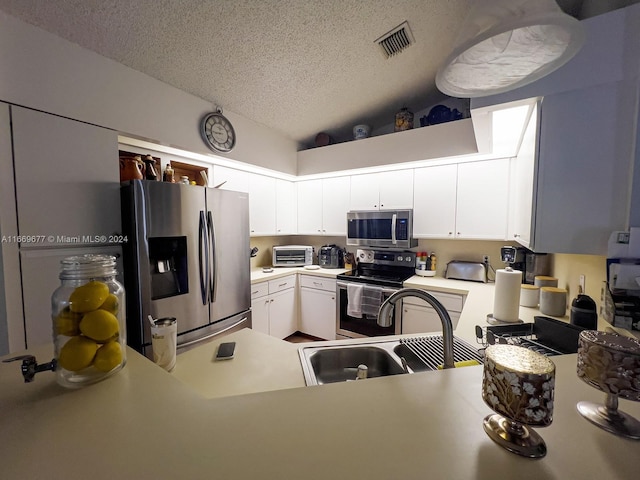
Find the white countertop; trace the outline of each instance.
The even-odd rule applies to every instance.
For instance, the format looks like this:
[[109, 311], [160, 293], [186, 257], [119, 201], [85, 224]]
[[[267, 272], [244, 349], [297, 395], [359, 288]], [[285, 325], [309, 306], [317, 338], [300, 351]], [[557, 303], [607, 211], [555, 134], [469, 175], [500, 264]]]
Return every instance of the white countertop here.
[[[604, 395], [576, 378], [576, 355], [553, 357], [557, 368], [554, 419], [549, 427], [536, 429], [546, 442], [548, 453], [543, 459], [531, 460], [512, 454], [493, 443], [482, 428], [482, 419], [492, 412], [481, 399], [482, 366], [397, 376], [212, 399], [207, 399], [129, 348], [127, 366], [116, 375], [100, 383], [74, 391], [57, 386], [51, 372], [39, 373], [33, 383], [23, 384], [17, 363], [0, 364], [0, 459], [3, 480], [150, 478], [156, 479], [195, 478], [264, 479], [356, 479], [428, 478], [493, 480], [497, 478], [542, 479], [599, 478], [603, 479], [636, 479], [640, 443], [610, 434], [585, 421], [575, 409], [579, 400], [604, 401]], [[640, 419], [640, 404], [621, 400], [620, 409]], [[41, 362], [51, 358], [51, 349], [33, 351]]]
[[303, 267], [274, 267], [271, 272], [263, 272], [262, 268], [256, 268], [251, 270], [251, 282], [252, 284], [279, 278], [292, 274], [306, 274], [334, 278], [339, 274], [346, 272], [346, 269], [332, 269], [319, 267], [317, 264], [311, 267], [313, 268]]

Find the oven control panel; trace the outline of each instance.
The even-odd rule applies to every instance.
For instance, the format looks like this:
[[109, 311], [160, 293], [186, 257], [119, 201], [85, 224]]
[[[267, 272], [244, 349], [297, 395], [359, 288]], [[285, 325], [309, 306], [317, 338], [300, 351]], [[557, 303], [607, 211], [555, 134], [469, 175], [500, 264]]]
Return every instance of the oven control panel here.
[[361, 263], [385, 265], [400, 266], [411, 267], [415, 266], [416, 256], [415, 252], [405, 251], [373, 250], [369, 249], [357, 249], [356, 254], [357, 259]]

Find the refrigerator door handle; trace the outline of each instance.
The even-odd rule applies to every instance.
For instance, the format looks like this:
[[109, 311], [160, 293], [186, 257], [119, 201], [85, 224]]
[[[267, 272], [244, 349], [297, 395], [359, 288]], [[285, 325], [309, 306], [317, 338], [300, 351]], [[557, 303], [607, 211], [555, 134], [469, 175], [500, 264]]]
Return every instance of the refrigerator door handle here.
[[213, 218], [211, 211], [208, 211], [207, 214], [208, 225], [210, 240], [211, 256], [211, 260], [210, 264], [211, 268], [211, 274], [209, 278], [210, 286], [210, 302], [215, 304], [216, 298], [217, 289], [216, 274], [217, 259], [216, 242], [216, 235], [215, 226]]
[[[207, 231], [204, 211], [200, 210], [199, 227], [199, 246], [198, 250], [199, 270], [201, 294], [203, 305], [207, 305], [208, 301], [208, 291], [209, 265], [209, 257], [208, 244]], [[204, 272], [203, 269], [203, 264], [204, 266]]]

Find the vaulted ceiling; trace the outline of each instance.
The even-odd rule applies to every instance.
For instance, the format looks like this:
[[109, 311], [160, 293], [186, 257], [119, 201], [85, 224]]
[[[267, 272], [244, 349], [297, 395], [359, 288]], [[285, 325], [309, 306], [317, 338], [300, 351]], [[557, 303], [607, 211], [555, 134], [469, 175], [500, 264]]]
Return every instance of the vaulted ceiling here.
[[[442, 60], [449, 52], [471, 2], [476, 0], [87, 0], [0, 0], [0, 10], [77, 44], [199, 97], [223, 108], [273, 128], [299, 142], [301, 148], [312, 144], [317, 133], [325, 131], [337, 140], [349, 138], [354, 124], [367, 123], [376, 128], [392, 123], [394, 114], [404, 105], [417, 112], [446, 98], [435, 88], [435, 74]], [[559, 5], [569, 14], [582, 18], [640, 1], [636, 0], [558, 0]], [[387, 59], [375, 41], [406, 20], [416, 43]]]

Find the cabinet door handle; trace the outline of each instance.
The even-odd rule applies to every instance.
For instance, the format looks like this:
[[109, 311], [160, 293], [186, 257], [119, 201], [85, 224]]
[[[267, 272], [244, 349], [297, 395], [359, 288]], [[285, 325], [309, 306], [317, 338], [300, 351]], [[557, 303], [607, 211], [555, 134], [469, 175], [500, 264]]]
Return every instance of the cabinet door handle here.
[[279, 284], [279, 287], [283, 287], [287, 285], [288, 283], [289, 282], [284, 282], [286, 283]]

